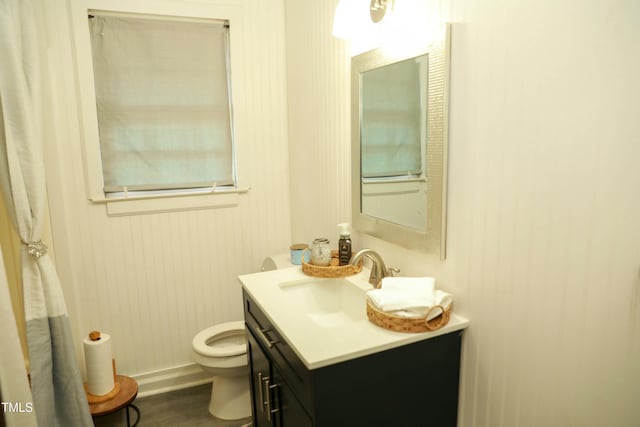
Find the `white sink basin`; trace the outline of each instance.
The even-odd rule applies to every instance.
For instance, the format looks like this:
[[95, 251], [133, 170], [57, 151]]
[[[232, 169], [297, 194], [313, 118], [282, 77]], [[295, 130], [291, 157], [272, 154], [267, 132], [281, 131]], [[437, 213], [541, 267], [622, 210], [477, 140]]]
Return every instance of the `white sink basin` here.
[[300, 266], [283, 269], [245, 275], [239, 277], [245, 291], [264, 312], [271, 324], [299, 357], [308, 369], [313, 369], [371, 354], [462, 329], [468, 325], [468, 320], [453, 314], [448, 324], [437, 331], [422, 333], [403, 333], [391, 331], [379, 327], [368, 321], [366, 313], [366, 292], [373, 288], [368, 282], [369, 273], [366, 269], [357, 275], [336, 279], [315, 278], [304, 274]]
[[278, 284], [292, 303], [292, 309], [307, 317], [320, 327], [327, 328], [334, 328], [341, 327], [347, 324], [366, 320], [365, 297], [364, 290], [347, 280], [341, 278], [333, 279], [320, 279], [311, 278]]

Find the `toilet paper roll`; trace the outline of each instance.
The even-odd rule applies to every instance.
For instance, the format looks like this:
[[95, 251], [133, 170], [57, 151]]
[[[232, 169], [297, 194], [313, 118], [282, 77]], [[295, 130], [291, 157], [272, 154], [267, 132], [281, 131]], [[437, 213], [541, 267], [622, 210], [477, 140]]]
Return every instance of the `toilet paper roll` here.
[[87, 390], [90, 394], [98, 396], [107, 394], [115, 388], [112, 356], [111, 341], [110, 335], [101, 332], [96, 338], [96, 334], [92, 331], [92, 337], [87, 336], [83, 339], [87, 379]]

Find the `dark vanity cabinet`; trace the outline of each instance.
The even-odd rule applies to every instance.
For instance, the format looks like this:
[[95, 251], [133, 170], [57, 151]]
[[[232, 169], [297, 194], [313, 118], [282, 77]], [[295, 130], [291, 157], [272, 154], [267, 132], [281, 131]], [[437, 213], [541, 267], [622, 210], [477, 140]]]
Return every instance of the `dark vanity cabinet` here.
[[274, 426], [309, 427], [313, 425], [308, 415], [280, 374], [280, 370], [277, 365], [273, 364], [252, 333], [248, 334], [248, 352], [251, 369], [251, 380], [253, 423], [253, 427]]
[[[251, 372], [253, 427], [337, 427], [341, 426], [358, 427], [421, 427], [455, 427], [457, 423], [458, 392], [462, 330], [311, 370], [307, 368], [249, 295], [243, 291], [245, 320], [248, 331], [248, 354]], [[317, 345], [333, 345], [329, 342]]]

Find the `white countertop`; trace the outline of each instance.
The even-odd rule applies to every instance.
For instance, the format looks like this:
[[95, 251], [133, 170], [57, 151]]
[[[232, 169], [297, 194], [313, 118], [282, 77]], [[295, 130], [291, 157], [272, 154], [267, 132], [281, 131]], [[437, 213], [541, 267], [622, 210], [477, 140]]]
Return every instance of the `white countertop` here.
[[322, 326], [307, 313], [300, 312], [303, 301], [298, 301], [299, 294], [286, 291], [282, 284], [291, 282], [298, 283], [308, 281], [327, 280], [304, 275], [300, 266], [295, 267], [239, 276], [239, 280], [244, 288], [260, 307], [280, 334], [300, 358], [308, 369], [314, 369], [412, 343], [428, 339], [466, 328], [470, 324], [468, 320], [453, 313], [447, 325], [435, 331], [422, 333], [403, 333], [386, 330], [371, 323], [366, 317], [366, 302], [364, 292], [373, 288], [368, 282], [369, 271], [365, 269], [357, 275], [344, 278], [362, 291], [361, 318], [344, 322], [327, 322]]

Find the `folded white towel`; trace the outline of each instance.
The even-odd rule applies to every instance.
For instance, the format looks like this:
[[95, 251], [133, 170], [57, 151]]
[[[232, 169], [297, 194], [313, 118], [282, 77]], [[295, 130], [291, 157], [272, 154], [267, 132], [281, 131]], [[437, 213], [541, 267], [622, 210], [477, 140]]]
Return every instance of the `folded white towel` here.
[[429, 294], [422, 291], [416, 291], [396, 289], [375, 289], [367, 292], [368, 296], [375, 306], [381, 310], [386, 312], [411, 308], [414, 307], [428, 307], [432, 306], [434, 301], [433, 296], [433, 291]]
[[380, 288], [367, 292], [375, 306], [384, 311], [389, 311], [400, 310], [415, 307], [428, 307], [433, 305], [435, 279], [430, 277], [386, 277], [382, 279]]
[[[434, 318], [441, 314], [439, 310], [433, 310], [428, 313], [432, 307], [438, 305], [442, 306], [445, 310], [448, 309], [453, 301], [453, 295], [440, 290], [434, 290], [433, 286], [434, 278], [384, 278], [381, 288], [368, 291], [367, 294], [374, 306], [383, 311], [406, 317], [418, 317], [428, 314], [427, 320]], [[391, 281], [384, 279], [395, 279], [397, 280]]]
[[442, 307], [446, 310], [450, 307], [453, 301], [453, 296], [450, 294], [440, 290], [436, 290], [434, 293], [434, 303], [429, 306], [424, 306], [408, 307], [404, 309], [396, 310], [392, 311], [392, 314], [404, 317], [419, 317], [427, 315], [426, 320], [431, 320], [441, 314], [441, 310], [432, 310], [430, 313], [431, 308], [438, 305]]

